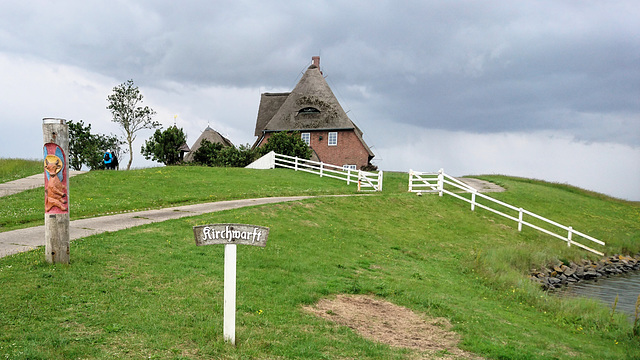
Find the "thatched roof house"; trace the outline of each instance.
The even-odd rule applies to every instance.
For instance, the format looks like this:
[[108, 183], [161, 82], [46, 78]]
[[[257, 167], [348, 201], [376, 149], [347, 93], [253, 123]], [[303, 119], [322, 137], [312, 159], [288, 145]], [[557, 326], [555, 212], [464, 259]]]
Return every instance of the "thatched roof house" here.
[[199, 149], [203, 140], [205, 139], [212, 143], [220, 143], [225, 147], [230, 146], [234, 146], [231, 141], [223, 136], [212, 128], [208, 126], [194, 143], [191, 147], [189, 152], [184, 156], [184, 161], [188, 162], [193, 161], [193, 156], [195, 152]]
[[319, 56], [313, 56], [311, 64], [291, 93], [262, 93], [261, 97], [255, 130], [255, 134], [258, 138], [254, 147], [264, 145], [272, 133], [283, 131], [300, 131], [304, 140], [309, 144], [318, 160], [340, 166], [347, 166], [358, 169], [369, 164], [374, 155], [362, 137], [363, 133], [349, 118], [341, 106], [324, 78], [319, 66]]

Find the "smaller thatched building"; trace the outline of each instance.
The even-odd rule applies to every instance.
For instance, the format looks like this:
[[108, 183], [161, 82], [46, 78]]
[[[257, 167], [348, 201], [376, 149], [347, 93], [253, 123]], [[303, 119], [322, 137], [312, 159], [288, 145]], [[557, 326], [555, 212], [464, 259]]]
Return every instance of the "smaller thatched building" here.
[[189, 162], [193, 161], [193, 156], [195, 152], [199, 149], [203, 140], [205, 139], [212, 143], [219, 143], [223, 145], [223, 147], [234, 146], [230, 140], [226, 138], [216, 131], [209, 126], [207, 126], [200, 136], [194, 143], [191, 147], [189, 152], [184, 156], [184, 161]]
[[180, 152], [180, 162], [183, 162], [186, 154], [187, 154], [191, 151], [190, 150], [189, 146], [185, 143], [184, 143], [179, 147], [178, 151]]

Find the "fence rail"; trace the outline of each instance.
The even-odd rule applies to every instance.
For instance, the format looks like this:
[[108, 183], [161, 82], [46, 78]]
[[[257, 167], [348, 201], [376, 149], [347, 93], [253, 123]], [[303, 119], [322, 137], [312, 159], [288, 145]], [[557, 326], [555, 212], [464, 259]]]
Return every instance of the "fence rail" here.
[[310, 173], [317, 174], [321, 177], [328, 177], [345, 181], [349, 184], [354, 183], [358, 183], [358, 191], [382, 191], [383, 177], [383, 172], [379, 171], [378, 173], [349, 169], [330, 164], [274, 153], [275, 166], [293, 169], [296, 171], [302, 171]]
[[278, 154], [272, 151], [248, 166], [250, 168], [268, 169], [269, 168], [280, 167], [292, 169], [296, 171], [302, 171], [318, 175], [321, 177], [328, 177], [344, 181], [348, 184], [357, 183], [358, 187], [358, 191], [382, 191], [383, 181], [383, 171], [377, 173], [359, 170], [350, 169], [326, 163], [303, 159], [286, 155]]
[[[567, 242], [567, 246], [574, 245], [591, 252], [603, 256], [602, 252], [593, 249], [574, 240], [574, 235], [603, 246], [605, 243], [581, 232], [575, 230], [570, 226], [566, 226], [553, 221], [522, 208], [516, 207], [493, 198], [479, 192], [475, 189], [448, 175], [447, 176], [442, 169], [436, 173], [409, 171], [409, 191], [419, 193], [426, 192], [437, 193], [441, 196], [447, 194], [471, 204], [471, 210], [474, 211], [475, 207], [479, 207], [516, 222], [518, 223], [518, 231], [522, 231], [522, 225], [527, 226]], [[549, 230], [525, 220], [525, 215], [541, 221], [551, 226], [565, 231], [567, 235], [565, 236]], [[478, 202], [478, 198], [487, 200], [487, 201], [517, 212], [517, 217], [508, 214]], [[459, 194], [462, 193], [471, 193], [470, 199]]]

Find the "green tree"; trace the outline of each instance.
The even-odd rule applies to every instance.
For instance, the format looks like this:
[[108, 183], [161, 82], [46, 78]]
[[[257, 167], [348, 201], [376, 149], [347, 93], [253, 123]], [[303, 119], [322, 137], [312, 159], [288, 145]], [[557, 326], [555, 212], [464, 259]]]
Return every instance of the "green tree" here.
[[113, 135], [91, 134], [91, 124], [85, 125], [82, 119], [78, 122], [68, 121], [69, 131], [69, 165], [72, 170], [80, 170], [84, 164], [92, 170], [100, 169], [104, 169], [103, 155], [107, 150], [111, 150], [114, 155], [120, 158], [122, 141], [117, 136]]
[[145, 159], [164, 163], [166, 165], [173, 165], [177, 164], [182, 160], [179, 148], [186, 142], [186, 136], [182, 128], [178, 128], [174, 125], [163, 131], [158, 128], [149, 140], [145, 141], [145, 145], [142, 147], [141, 151]]
[[143, 96], [136, 85], [134, 85], [133, 80], [129, 80], [124, 83], [113, 88], [113, 94], [109, 95], [107, 99], [109, 103], [107, 107], [111, 112], [113, 117], [112, 121], [120, 125], [124, 133], [130, 156], [126, 170], [130, 169], [133, 159], [133, 151], [132, 146], [138, 131], [145, 129], [153, 129], [159, 127], [161, 124], [151, 119], [156, 112], [147, 106], [141, 107]]
[[310, 159], [312, 153], [311, 149], [302, 139], [298, 131], [290, 133], [286, 132], [277, 132], [270, 136], [266, 144], [260, 148], [260, 154], [263, 155], [271, 151], [273, 151], [279, 154], [297, 157], [304, 159]]
[[94, 136], [90, 133], [91, 128], [90, 124], [86, 126], [84, 125], [83, 120], [76, 122], [70, 120], [68, 121], [69, 137], [69, 167], [73, 170], [81, 170], [83, 164], [86, 163], [86, 159], [89, 153], [89, 149], [92, 144]]

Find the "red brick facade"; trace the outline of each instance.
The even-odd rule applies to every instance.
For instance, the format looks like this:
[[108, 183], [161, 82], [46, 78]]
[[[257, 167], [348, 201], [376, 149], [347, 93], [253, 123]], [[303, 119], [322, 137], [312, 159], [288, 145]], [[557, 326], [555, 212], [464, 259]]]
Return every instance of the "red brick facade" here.
[[[310, 131], [302, 131], [310, 134], [310, 146], [318, 156], [319, 161], [337, 166], [350, 165], [356, 165], [356, 169], [361, 169], [361, 167], [369, 165], [369, 154], [353, 130], [343, 130], [337, 131], [337, 145], [328, 145], [329, 133], [333, 131], [314, 130]], [[265, 145], [272, 133], [266, 133], [264, 138], [258, 146]]]

